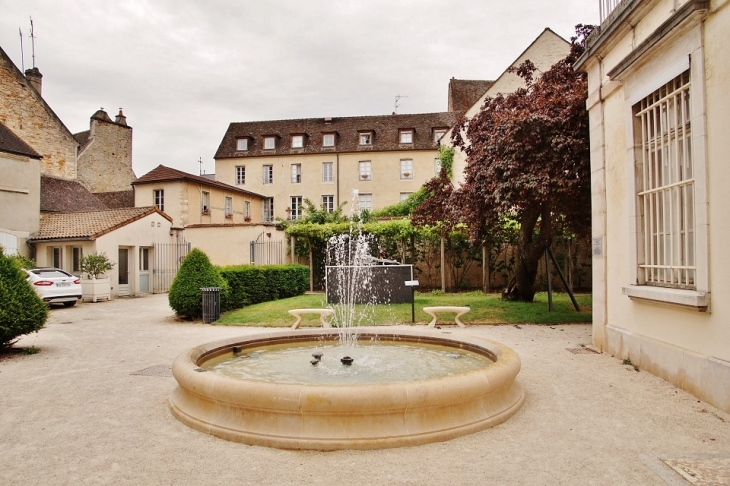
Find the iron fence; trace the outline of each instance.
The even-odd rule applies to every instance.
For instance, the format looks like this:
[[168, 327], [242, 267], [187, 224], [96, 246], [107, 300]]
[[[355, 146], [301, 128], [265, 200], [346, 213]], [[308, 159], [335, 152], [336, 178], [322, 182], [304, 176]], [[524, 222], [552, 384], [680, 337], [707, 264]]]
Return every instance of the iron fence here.
[[152, 274], [152, 293], [161, 293], [168, 292], [169, 288], [179, 269], [182, 262], [189, 252], [191, 248], [189, 243], [183, 239], [176, 243], [160, 243], [154, 244]]

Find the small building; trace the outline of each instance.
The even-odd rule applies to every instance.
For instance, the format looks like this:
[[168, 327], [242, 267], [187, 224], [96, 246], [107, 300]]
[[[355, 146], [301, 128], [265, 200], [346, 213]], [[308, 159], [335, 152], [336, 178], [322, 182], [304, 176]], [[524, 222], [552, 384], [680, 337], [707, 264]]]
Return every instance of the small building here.
[[38, 232], [28, 240], [33, 245], [37, 265], [60, 268], [81, 277], [80, 258], [91, 253], [104, 253], [114, 264], [114, 268], [107, 274], [111, 281], [111, 297], [167, 291], [171, 280], [177, 270], [180, 256], [187, 254], [186, 248], [177, 248], [175, 233], [172, 229], [172, 218], [153, 207], [144, 207], [62, 213], [49, 213], [42, 218]]
[[[260, 225], [261, 221], [263, 196], [239, 187], [232, 186], [206, 177], [191, 174], [161, 165], [134, 181], [135, 206], [153, 206], [171, 217], [177, 230], [183, 230], [186, 241], [207, 254], [213, 263], [219, 265], [252, 263], [251, 242], [261, 238], [262, 233], [276, 233], [271, 223], [266, 228]], [[273, 262], [283, 263], [283, 255]], [[283, 235], [277, 235], [275, 240], [281, 241]]]
[[593, 342], [596, 347], [660, 377], [723, 410], [730, 413], [730, 302], [724, 298], [730, 291], [730, 258], [723, 249], [730, 238], [730, 223], [726, 211], [730, 204], [730, 194], [724, 184], [730, 179], [730, 137], [730, 99], [727, 94], [730, 78], [730, 55], [727, 50], [730, 15], [727, 1], [715, 0], [609, 0], [601, 0], [601, 25], [588, 37], [587, 50], [574, 67], [587, 73], [591, 144], [593, 273]]

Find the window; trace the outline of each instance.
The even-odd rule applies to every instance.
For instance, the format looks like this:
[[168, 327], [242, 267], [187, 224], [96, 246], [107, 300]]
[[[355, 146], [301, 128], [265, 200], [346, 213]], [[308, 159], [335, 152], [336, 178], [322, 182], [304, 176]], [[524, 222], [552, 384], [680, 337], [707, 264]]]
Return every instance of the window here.
[[362, 181], [367, 181], [371, 180], [372, 175], [371, 170], [371, 161], [360, 161], [359, 164], [359, 179]]
[[372, 203], [373, 199], [372, 194], [358, 194], [358, 202], [360, 210], [367, 210], [372, 211]]
[[694, 289], [696, 284], [695, 237], [695, 178], [691, 144], [690, 107], [690, 76], [688, 70], [634, 105], [636, 147], [641, 147], [637, 159], [637, 176], [638, 210], [640, 217], [640, 238], [638, 250], [639, 283], [674, 288]]
[[139, 270], [144, 271], [149, 271], [150, 267], [149, 262], [149, 248], [141, 247], [139, 250]]
[[322, 205], [321, 203], [322, 208], [326, 210], [328, 213], [332, 213], [334, 210], [334, 196], [332, 195], [323, 195], [322, 198]]
[[274, 219], [274, 198], [264, 198], [263, 203], [262, 220], [265, 222], [272, 222]]
[[335, 135], [333, 134], [324, 134], [323, 137], [323, 146], [326, 147], [333, 147], [335, 144]]
[[438, 177], [441, 171], [441, 162], [440, 158], [435, 158], [434, 161], [434, 175]]
[[404, 180], [408, 180], [413, 179], [413, 161], [410, 159], [405, 159], [400, 161], [400, 179]]
[[437, 129], [435, 130], [434, 131], [434, 142], [439, 142], [440, 139], [445, 135], [446, 131], [447, 130], [441, 129]]
[[408, 198], [412, 193], [410, 192], [401, 192], [400, 195], [400, 200], [401, 202], [407, 200]]
[[245, 201], [244, 204], [244, 217], [245, 219], [250, 220], [251, 216], [251, 205], [250, 201]]
[[370, 133], [360, 133], [359, 136], [359, 145], [371, 145], [372, 143], [372, 134]]
[[50, 250], [50, 258], [52, 266], [56, 268], [62, 268], [62, 247], [52, 247]]
[[235, 181], [236, 185], [245, 185], [246, 172], [245, 167], [246, 166], [236, 166], [235, 171]]
[[264, 165], [263, 168], [263, 184], [267, 185], [268, 184], [273, 184], [273, 165]]
[[275, 149], [275, 137], [271, 136], [266, 136], [268, 137], [264, 137], [264, 149], [267, 150], [271, 150]]
[[239, 151], [244, 151], [248, 150], [248, 139], [246, 138], [240, 138], [236, 140], [236, 150]]
[[226, 197], [225, 200], [225, 217], [227, 218], [231, 218], [233, 213], [232, 210], [232, 198], [230, 197]]
[[404, 144], [409, 144], [413, 143], [413, 131], [411, 130], [401, 130], [399, 134], [399, 143]]
[[301, 183], [301, 164], [291, 164], [291, 183]]
[[153, 191], [154, 206], [156, 206], [160, 211], [164, 211], [164, 190], [160, 189]]
[[72, 272], [81, 273], [80, 262], [82, 255], [83, 257], [82, 247], [72, 247], [71, 250], [72, 255], [71, 270]]
[[303, 139], [304, 139], [303, 135], [293, 135], [292, 138], [291, 143], [291, 147], [294, 148], [302, 148], [303, 146]]
[[300, 219], [302, 215], [302, 196], [292, 196], [290, 199], [290, 219], [295, 220]]
[[210, 212], [210, 193], [206, 191], [202, 191], [201, 194], [201, 209], [203, 214], [209, 214]]
[[322, 165], [322, 182], [333, 182], [333, 163], [331, 162], [323, 162]]

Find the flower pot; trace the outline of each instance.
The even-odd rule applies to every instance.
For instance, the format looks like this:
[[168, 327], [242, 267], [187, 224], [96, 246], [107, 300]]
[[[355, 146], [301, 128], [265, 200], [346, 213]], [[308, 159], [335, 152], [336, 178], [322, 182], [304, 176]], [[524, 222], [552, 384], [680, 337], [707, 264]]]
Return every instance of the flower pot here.
[[98, 279], [81, 279], [82, 295], [82, 301], [87, 302], [96, 302], [102, 299], [110, 300], [110, 278], [100, 278]]

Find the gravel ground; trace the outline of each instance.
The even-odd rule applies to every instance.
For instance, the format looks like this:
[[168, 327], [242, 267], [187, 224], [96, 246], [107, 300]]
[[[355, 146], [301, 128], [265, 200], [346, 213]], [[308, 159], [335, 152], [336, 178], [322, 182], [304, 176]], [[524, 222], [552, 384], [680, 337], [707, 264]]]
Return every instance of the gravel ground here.
[[451, 332], [476, 334], [505, 343], [517, 351], [523, 363], [519, 379], [526, 391], [526, 403], [518, 414], [500, 426], [443, 443], [389, 450], [323, 452], [278, 450], [232, 443], [192, 430], [171, 417], [167, 400], [176, 383], [168, 371], [174, 358], [188, 348], [213, 340], [257, 331], [253, 329], [176, 322], [164, 294], [52, 310], [46, 329], [24, 338], [18, 345], [39, 347], [41, 353], [0, 359], [0, 484], [65, 484], [276, 485], [280, 484], [417, 485], [551, 484], [602, 485], [730, 484], [730, 416], [655, 377], [609, 356], [590, 352], [590, 325], [522, 326], [472, 326]]

